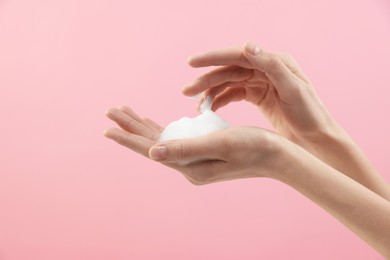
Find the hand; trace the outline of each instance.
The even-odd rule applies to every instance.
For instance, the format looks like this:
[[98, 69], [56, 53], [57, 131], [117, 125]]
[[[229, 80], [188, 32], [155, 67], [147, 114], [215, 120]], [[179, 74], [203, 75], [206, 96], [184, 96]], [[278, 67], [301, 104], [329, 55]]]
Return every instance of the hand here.
[[[173, 140], [161, 142], [157, 141], [162, 129], [159, 125], [149, 119], [144, 119], [140, 117], [127, 107], [123, 107], [119, 109], [114, 108], [107, 111], [107, 116], [118, 124], [122, 129], [113, 128], [105, 131], [105, 136], [130, 149], [147, 157], [160, 162], [180, 172], [192, 183], [197, 185], [215, 182], [242, 178], [271, 176], [273, 172], [280, 171], [282, 157], [276, 155], [280, 150], [278, 145], [281, 137], [267, 130], [252, 127], [230, 128], [220, 131], [214, 132], [208, 135], [191, 139]], [[184, 161], [194, 161], [184, 166], [179, 163]]]
[[247, 43], [241, 46], [211, 51], [190, 57], [189, 64], [194, 67], [220, 66], [203, 75], [182, 90], [185, 95], [193, 96], [202, 92], [214, 98], [212, 110], [216, 110], [234, 101], [246, 100], [257, 106], [269, 120], [278, 133], [302, 147], [326, 163], [389, 200], [390, 196], [389, 186], [378, 173], [365, 155], [355, 143], [331, 116], [320, 100], [308, 78], [304, 74], [295, 60], [290, 55], [265, 51], [252, 43]]
[[214, 111], [234, 101], [246, 100], [256, 105], [269, 120], [278, 133], [298, 144], [305, 147], [309, 146], [313, 143], [324, 140], [324, 136], [331, 135], [340, 130], [316, 94], [312, 85], [291, 56], [284, 54], [273, 53], [263, 50], [251, 43], [248, 43], [244, 46], [221, 49], [190, 57], [189, 64], [194, 67], [219, 66], [219, 67], [203, 75], [182, 90], [185, 95], [192, 96], [205, 91], [205, 95], [209, 95], [214, 98], [213, 107]]

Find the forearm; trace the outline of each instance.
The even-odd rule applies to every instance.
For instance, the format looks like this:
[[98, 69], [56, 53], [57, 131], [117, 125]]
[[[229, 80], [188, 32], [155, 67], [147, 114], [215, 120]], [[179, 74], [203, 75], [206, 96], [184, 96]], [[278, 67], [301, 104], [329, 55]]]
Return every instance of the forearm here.
[[292, 187], [326, 210], [351, 230], [372, 246], [379, 252], [385, 256], [390, 258], [390, 202], [353, 180], [318, 159], [299, 147], [291, 143], [285, 145], [287, 152], [282, 153], [281, 159], [285, 160], [287, 166], [285, 171], [281, 171], [272, 177], [283, 182]]
[[319, 141], [312, 140], [305, 144], [305, 148], [324, 162], [337, 170], [353, 179], [384, 198], [390, 201], [390, 186], [377, 171], [364, 153], [344, 130], [340, 127], [336, 126], [336, 130], [329, 133], [322, 133], [320, 137], [316, 139]]

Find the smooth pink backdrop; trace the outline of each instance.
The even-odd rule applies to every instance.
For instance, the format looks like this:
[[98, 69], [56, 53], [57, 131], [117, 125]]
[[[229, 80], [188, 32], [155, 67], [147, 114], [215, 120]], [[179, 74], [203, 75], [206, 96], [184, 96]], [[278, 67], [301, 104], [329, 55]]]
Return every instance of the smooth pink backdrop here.
[[[311, 1], [263, 0], [218, 1], [202, 0], [129, 1], [77, 0], [58, 1], [46, 0], [0, 0], [0, 260], [157, 259], [382, 259], [377, 253], [316, 205], [289, 187], [270, 179], [250, 179], [219, 183], [205, 186], [192, 186], [179, 173], [152, 162], [102, 137], [102, 130], [113, 125], [104, 115], [106, 108], [126, 104], [164, 125], [182, 116], [196, 115], [195, 102], [181, 95], [181, 87], [205, 70], [193, 69], [186, 65], [186, 59], [191, 54], [210, 49], [240, 44], [249, 39], [270, 50], [288, 52], [295, 55], [331, 112], [356, 140], [386, 179], [390, 180], [389, 144], [390, 82], [390, 3], [385, 0], [340, 1], [336, 0]], [[239, 102], [221, 110], [220, 114], [234, 125], [269, 126], [253, 106]]]

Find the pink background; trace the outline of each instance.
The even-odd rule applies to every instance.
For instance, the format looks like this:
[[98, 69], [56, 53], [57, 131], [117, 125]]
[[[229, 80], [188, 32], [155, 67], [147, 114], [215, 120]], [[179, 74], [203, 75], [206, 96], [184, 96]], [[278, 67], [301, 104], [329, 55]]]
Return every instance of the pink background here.
[[[129, 1], [77, 0], [56, 1], [48, 0], [0, 0], [0, 7], [0, 256], [0, 260], [92, 259], [382, 259], [377, 253], [316, 205], [289, 187], [270, 179], [249, 179], [194, 187], [179, 174], [116, 145], [102, 136], [102, 130], [113, 125], [104, 115], [106, 108], [126, 104], [164, 125], [182, 116], [196, 115], [195, 102], [182, 96], [180, 88], [205, 70], [189, 68], [185, 60], [191, 54], [214, 48], [240, 44], [249, 39], [270, 50], [288, 52], [294, 55], [314, 83], [318, 92], [331, 112], [356, 140], [386, 179], [390, 181], [390, 166], [388, 147], [390, 143], [389, 103], [390, 85], [390, 3], [385, 0], [340, 1], [336, 0], [311, 1], [265, 0], [216, 1], [202, 0]], [[220, 114], [234, 125], [268, 126], [253, 106], [239, 102], [221, 110]]]

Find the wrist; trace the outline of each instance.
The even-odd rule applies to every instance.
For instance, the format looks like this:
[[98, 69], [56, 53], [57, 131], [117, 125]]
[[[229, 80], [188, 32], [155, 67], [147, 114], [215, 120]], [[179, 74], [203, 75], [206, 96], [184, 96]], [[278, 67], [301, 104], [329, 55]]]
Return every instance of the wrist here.
[[284, 183], [289, 185], [297, 179], [297, 176], [301, 175], [303, 169], [312, 164], [312, 160], [320, 162], [319, 160], [305, 149], [298, 145], [286, 139], [282, 139], [280, 142], [279, 149], [277, 157], [277, 161], [272, 168], [271, 174], [268, 177]]
[[333, 155], [338, 154], [343, 150], [347, 150], [351, 149], [356, 146], [354, 142], [346, 132], [340, 126], [333, 122], [333, 123], [328, 125], [328, 127], [325, 127], [308, 136], [302, 137], [297, 143], [306, 150], [318, 158], [328, 163], [332, 164], [328, 159], [329, 156], [335, 156]]
[[266, 165], [264, 165], [264, 159], [257, 167], [257, 169], [264, 169], [264, 171], [259, 172], [257, 176], [260, 177], [266, 177], [274, 179], [281, 179], [291, 168], [294, 163], [294, 156], [302, 150], [299, 146], [285, 138], [277, 134], [273, 134], [268, 137], [268, 148], [270, 156], [268, 160], [266, 160]]

